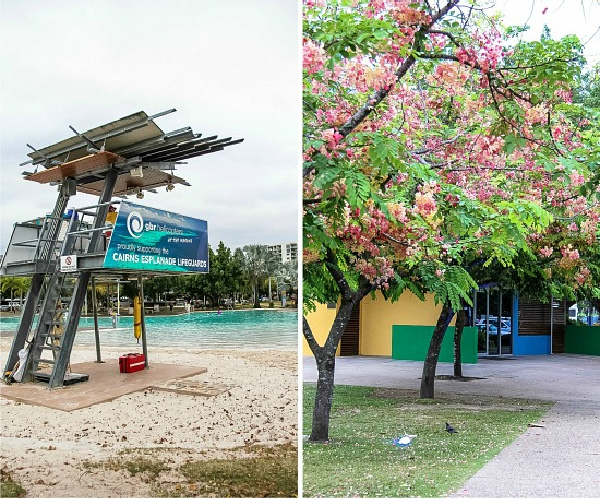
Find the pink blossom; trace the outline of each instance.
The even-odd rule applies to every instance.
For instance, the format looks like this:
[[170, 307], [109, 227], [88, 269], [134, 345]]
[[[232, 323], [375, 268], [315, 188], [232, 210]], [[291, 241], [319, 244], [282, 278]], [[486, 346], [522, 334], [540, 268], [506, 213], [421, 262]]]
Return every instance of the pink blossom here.
[[307, 70], [308, 74], [313, 74], [323, 69], [325, 58], [325, 53], [322, 47], [311, 40], [307, 40], [303, 46], [303, 68]]
[[584, 175], [580, 174], [579, 172], [573, 171], [569, 176], [573, 185], [575, 186], [582, 185], [585, 181], [585, 179]]
[[422, 217], [427, 218], [432, 217], [435, 213], [437, 209], [435, 200], [432, 194], [430, 192], [423, 194], [417, 192], [415, 198], [416, 210]]

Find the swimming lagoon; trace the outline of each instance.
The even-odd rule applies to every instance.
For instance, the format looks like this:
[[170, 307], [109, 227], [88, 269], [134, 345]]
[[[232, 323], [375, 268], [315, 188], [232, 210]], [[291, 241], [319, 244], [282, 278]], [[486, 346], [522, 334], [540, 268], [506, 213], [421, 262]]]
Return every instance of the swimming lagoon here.
[[[239, 310], [241, 311], [204, 312], [187, 313], [179, 315], [160, 316], [146, 315], [147, 340], [149, 347], [200, 349], [262, 349], [297, 350], [298, 340], [298, 312], [294, 310]], [[133, 336], [133, 318], [129, 316], [117, 317], [117, 328], [112, 328], [112, 317], [99, 317], [100, 339], [101, 345], [128, 348], [140, 347]], [[91, 346], [95, 345], [93, 317], [81, 317], [75, 340], [75, 345]], [[19, 321], [19, 317], [1, 317], [0, 322], [0, 332], [4, 335], [15, 332]]]

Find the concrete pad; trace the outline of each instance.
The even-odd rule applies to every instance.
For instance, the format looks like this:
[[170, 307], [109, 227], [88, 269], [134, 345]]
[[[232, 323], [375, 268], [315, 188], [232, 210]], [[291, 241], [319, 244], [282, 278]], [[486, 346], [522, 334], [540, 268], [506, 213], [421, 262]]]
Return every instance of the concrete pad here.
[[49, 390], [46, 383], [33, 383], [5, 385], [0, 386], [0, 396], [6, 398], [29, 404], [67, 411], [72, 411], [92, 406], [99, 403], [106, 402], [137, 391], [152, 388], [157, 388], [175, 378], [185, 378], [207, 372], [207, 368], [153, 363], [147, 369], [133, 373], [120, 373], [118, 363], [104, 363], [88, 362], [71, 365], [71, 373], [89, 374], [89, 381], [82, 382], [60, 388]]

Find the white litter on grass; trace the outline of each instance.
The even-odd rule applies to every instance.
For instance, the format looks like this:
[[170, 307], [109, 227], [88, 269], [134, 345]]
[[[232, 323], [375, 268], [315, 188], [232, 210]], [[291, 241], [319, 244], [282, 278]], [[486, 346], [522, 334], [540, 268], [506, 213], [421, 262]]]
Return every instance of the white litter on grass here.
[[393, 439], [392, 443], [396, 446], [400, 448], [405, 448], [411, 445], [412, 443], [412, 439], [416, 437], [416, 435], [409, 435], [405, 433], [402, 437], [400, 437]]

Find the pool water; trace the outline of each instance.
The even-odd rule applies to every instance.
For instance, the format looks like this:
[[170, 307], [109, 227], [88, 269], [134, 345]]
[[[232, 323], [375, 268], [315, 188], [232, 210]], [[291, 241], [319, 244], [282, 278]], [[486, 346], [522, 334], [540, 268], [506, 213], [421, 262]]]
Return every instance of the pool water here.
[[[200, 349], [265, 349], [296, 350], [298, 343], [298, 311], [248, 310], [246, 311], [224, 311], [219, 314], [212, 312], [200, 312], [171, 316], [146, 316], [146, 329], [148, 346]], [[112, 317], [99, 317], [100, 339], [101, 345], [134, 348], [139, 347], [133, 335], [133, 317], [118, 317], [117, 327], [112, 329]], [[93, 318], [81, 317], [74, 345], [95, 345]], [[18, 325], [19, 317], [2, 317], [0, 321], [0, 332], [14, 332]]]

